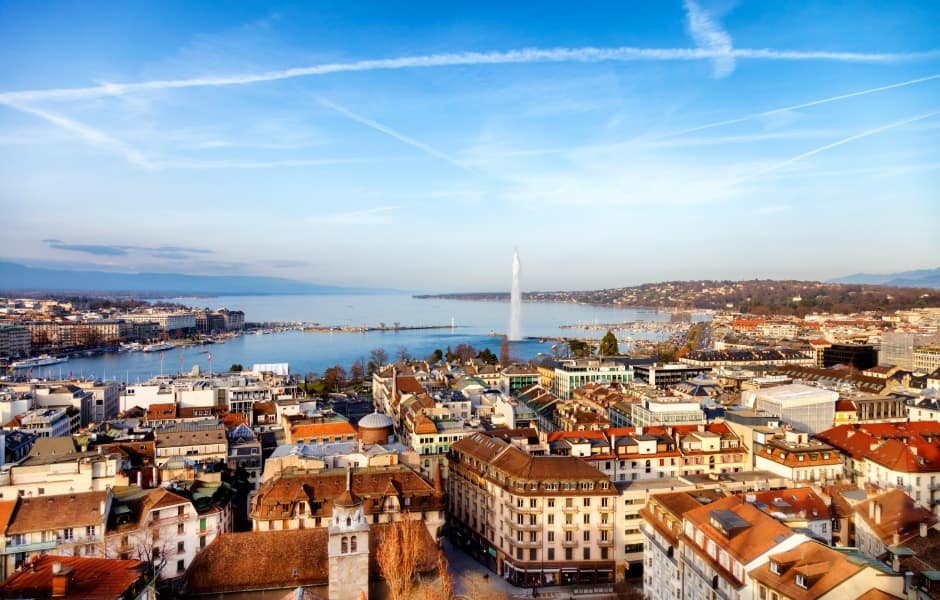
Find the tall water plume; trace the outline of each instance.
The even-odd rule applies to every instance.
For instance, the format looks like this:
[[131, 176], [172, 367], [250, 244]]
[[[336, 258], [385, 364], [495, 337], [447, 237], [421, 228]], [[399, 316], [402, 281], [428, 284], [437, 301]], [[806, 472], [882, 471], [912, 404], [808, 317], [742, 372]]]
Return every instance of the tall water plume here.
[[512, 269], [512, 281], [510, 301], [510, 318], [508, 339], [511, 341], [518, 341], [522, 340], [521, 325], [521, 300], [520, 278], [521, 268], [518, 249], [514, 250]]

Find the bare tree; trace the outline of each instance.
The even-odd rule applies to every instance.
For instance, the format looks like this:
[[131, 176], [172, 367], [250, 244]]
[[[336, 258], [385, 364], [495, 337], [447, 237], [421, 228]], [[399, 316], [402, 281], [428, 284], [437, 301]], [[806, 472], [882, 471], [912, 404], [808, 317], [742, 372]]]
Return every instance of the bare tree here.
[[376, 369], [380, 369], [384, 365], [388, 363], [388, 353], [384, 348], [378, 347], [370, 351], [370, 361], [375, 365]]
[[406, 514], [403, 520], [390, 523], [377, 547], [377, 561], [379, 565], [380, 571], [388, 586], [391, 600], [405, 600], [414, 588], [420, 550], [419, 543], [421, 538], [418, 528], [425, 526], [419, 521], [410, 520]]
[[404, 362], [410, 361], [412, 357], [407, 347], [401, 346], [397, 351], [396, 355], [399, 361]]
[[442, 550], [438, 550], [436, 568], [438, 576], [437, 581], [424, 586], [423, 595], [423, 600], [452, 600], [454, 593], [454, 587], [452, 578], [449, 571], [449, 564]]
[[469, 571], [460, 576], [460, 581], [461, 587], [465, 596], [477, 600], [498, 600], [506, 597], [498, 590], [491, 586], [489, 574], [476, 571]]
[[505, 368], [510, 364], [510, 357], [509, 344], [508, 337], [504, 335], [501, 340], [500, 349], [500, 358], [499, 358], [501, 366]]
[[351, 379], [358, 381], [364, 379], [365, 371], [362, 359], [358, 359], [352, 363], [349, 373]]

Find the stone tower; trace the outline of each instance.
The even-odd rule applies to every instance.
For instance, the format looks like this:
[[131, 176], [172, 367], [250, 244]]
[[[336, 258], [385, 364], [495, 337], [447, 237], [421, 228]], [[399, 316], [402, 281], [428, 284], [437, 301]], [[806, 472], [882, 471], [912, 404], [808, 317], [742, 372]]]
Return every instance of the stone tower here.
[[329, 600], [360, 600], [361, 596], [369, 597], [369, 525], [364, 513], [362, 501], [352, 493], [352, 471], [347, 468], [346, 479], [346, 490], [334, 500], [328, 531], [329, 581]]

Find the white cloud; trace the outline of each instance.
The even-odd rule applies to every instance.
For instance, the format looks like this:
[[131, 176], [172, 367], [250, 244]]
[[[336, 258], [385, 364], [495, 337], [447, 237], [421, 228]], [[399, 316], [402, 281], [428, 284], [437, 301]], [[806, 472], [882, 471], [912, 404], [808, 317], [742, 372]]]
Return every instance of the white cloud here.
[[695, 0], [686, 0], [685, 4], [687, 19], [687, 29], [698, 47], [714, 53], [713, 63], [713, 73], [716, 78], [722, 78], [733, 72], [735, 67], [735, 59], [731, 37], [720, 25], [713, 20], [710, 14], [699, 6]]
[[307, 216], [304, 220], [309, 224], [322, 225], [373, 225], [389, 223], [388, 213], [398, 210], [398, 206], [387, 206], [354, 211], [349, 212]]
[[796, 51], [769, 49], [725, 49], [716, 38], [707, 38], [717, 46], [710, 48], [651, 48], [629, 47], [529, 48], [501, 51], [445, 53], [322, 64], [261, 72], [188, 78], [152, 80], [133, 83], [109, 83], [90, 87], [13, 91], [0, 93], [0, 102], [68, 101], [162, 90], [190, 88], [235, 86], [346, 72], [359, 72], [456, 66], [575, 62], [688, 61], [709, 60], [718, 62], [717, 74], [722, 73], [736, 59], [766, 60], [859, 62], [880, 63], [930, 59], [940, 56], [940, 50], [904, 53], [862, 52]]

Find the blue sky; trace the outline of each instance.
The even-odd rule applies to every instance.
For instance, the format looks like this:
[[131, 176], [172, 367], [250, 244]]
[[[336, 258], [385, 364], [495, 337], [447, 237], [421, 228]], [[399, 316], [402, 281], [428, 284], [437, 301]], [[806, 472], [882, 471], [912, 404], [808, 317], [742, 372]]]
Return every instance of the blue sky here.
[[770, 2], [719, 0], [660, 2], [500, 3], [3, 2], [0, 6], [0, 207], [5, 227], [0, 257], [30, 264], [194, 273], [263, 274], [332, 284], [438, 290], [508, 289], [513, 247], [519, 247], [526, 289], [586, 289], [674, 279], [721, 278], [828, 278], [858, 271], [887, 272], [939, 266], [940, 242], [940, 5], [936, 2]]

